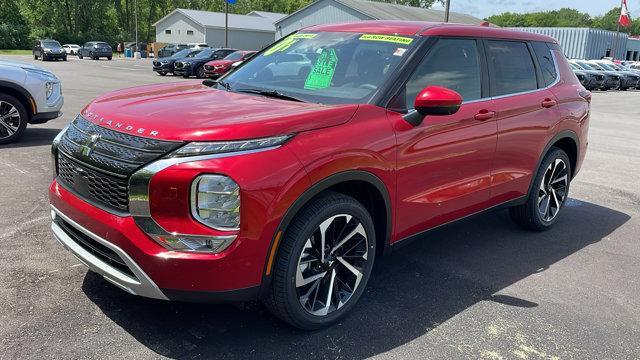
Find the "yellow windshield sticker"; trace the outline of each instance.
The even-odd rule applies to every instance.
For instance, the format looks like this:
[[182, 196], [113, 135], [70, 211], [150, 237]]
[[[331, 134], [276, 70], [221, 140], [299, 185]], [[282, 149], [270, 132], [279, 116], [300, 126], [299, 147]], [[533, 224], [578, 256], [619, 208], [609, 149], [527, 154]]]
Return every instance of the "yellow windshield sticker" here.
[[317, 34], [309, 33], [299, 33], [297, 34], [293, 34], [274, 46], [264, 52], [263, 56], [268, 56], [274, 53], [284, 51], [288, 49], [300, 39], [308, 39], [313, 38], [317, 36]]
[[359, 40], [377, 41], [397, 43], [401, 44], [406, 45], [410, 44], [413, 40], [413, 38], [398, 36], [391, 35], [369, 34], [364, 34], [360, 36]]
[[334, 75], [338, 60], [338, 59], [335, 49], [324, 49], [318, 58], [312, 70], [309, 74], [305, 82], [304, 87], [306, 89], [314, 90], [321, 89], [325, 89], [331, 86], [331, 82]]
[[294, 38], [299, 39], [308, 39], [313, 38], [317, 36], [317, 34], [311, 33], [296, 33], [298, 34], [294, 34], [290, 37]]

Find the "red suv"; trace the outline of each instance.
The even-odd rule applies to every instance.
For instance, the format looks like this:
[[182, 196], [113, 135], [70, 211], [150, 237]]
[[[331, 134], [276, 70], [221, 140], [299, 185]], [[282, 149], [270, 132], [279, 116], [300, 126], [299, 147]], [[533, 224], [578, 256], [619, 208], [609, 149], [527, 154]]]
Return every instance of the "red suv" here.
[[566, 201], [570, 182], [580, 168], [587, 146], [590, 94], [579, 84], [556, 41], [546, 36], [487, 27], [419, 22], [375, 21], [312, 26], [274, 43], [218, 81], [160, 84], [111, 92], [90, 103], [53, 142], [56, 176], [50, 187], [52, 229], [60, 243], [94, 271], [131, 294], [167, 300], [240, 301], [259, 299], [275, 314], [294, 326], [310, 330], [335, 322], [351, 310], [364, 291], [376, 258], [413, 239], [428, 240], [425, 231], [490, 208], [509, 207], [512, 219], [527, 229], [544, 230], [554, 225]]
[[210, 61], [204, 65], [205, 76], [209, 78], [217, 78], [223, 75], [231, 69], [233, 64], [245, 61], [256, 53], [255, 51], [236, 51], [219, 60]]

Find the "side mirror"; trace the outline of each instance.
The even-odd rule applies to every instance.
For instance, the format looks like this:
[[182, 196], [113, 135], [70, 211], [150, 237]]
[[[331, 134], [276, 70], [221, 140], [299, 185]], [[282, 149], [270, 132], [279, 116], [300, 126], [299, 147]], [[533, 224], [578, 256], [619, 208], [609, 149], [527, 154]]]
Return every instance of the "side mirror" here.
[[404, 116], [405, 120], [414, 126], [420, 125], [425, 116], [430, 115], [438, 116], [447, 115], [452, 115], [458, 111], [463, 101], [462, 96], [457, 92], [447, 88], [436, 86], [428, 86], [421, 91], [417, 96], [414, 102], [414, 109], [417, 110]]

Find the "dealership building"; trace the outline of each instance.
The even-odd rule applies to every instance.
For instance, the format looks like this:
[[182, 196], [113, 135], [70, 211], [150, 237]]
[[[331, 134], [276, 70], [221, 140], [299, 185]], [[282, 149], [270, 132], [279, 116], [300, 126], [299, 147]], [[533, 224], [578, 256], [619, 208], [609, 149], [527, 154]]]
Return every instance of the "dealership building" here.
[[[368, 20], [406, 20], [444, 22], [444, 11], [387, 3], [363, 0], [317, 0], [287, 16], [275, 21], [276, 33], [276, 40], [292, 32], [311, 25]], [[465, 14], [450, 12], [449, 22], [480, 25], [484, 20]]]
[[575, 59], [599, 59], [605, 57], [615, 57], [615, 59], [640, 61], [640, 39], [629, 37], [627, 33], [620, 32], [616, 41], [616, 32], [606, 30], [590, 28], [571, 28], [549, 27], [531, 27], [529, 28], [513, 28], [513, 29], [547, 35], [556, 39], [559, 43], [568, 58]]
[[[213, 47], [222, 47], [225, 43], [225, 14], [223, 13], [183, 9], [176, 9], [152, 25], [156, 26], [156, 41], [163, 43], [205, 43]], [[257, 11], [253, 11], [246, 15], [228, 14], [228, 29], [229, 46], [235, 48], [246, 50], [259, 50], [272, 43], [275, 37], [275, 29], [274, 22], [285, 16], [285, 14]]]

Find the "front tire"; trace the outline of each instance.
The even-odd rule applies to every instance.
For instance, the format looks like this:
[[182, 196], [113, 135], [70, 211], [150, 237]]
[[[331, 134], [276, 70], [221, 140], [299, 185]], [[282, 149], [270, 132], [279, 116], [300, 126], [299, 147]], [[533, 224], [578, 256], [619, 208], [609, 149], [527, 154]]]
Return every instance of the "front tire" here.
[[23, 134], [28, 122], [27, 112], [22, 103], [12, 96], [5, 94], [0, 94], [0, 144], [4, 144], [12, 142], [18, 139]]
[[200, 67], [196, 69], [195, 73], [197, 78], [200, 79], [205, 78], [206, 76], [204, 69], [204, 66], [200, 66]]
[[556, 147], [551, 147], [541, 163], [534, 179], [533, 184], [525, 204], [515, 206], [510, 208], [510, 215], [513, 221], [524, 228], [531, 230], [542, 231], [551, 228], [555, 223], [561, 210], [566, 202], [568, 195], [571, 176], [571, 164], [567, 154], [563, 150]]
[[375, 230], [371, 217], [363, 205], [351, 197], [339, 193], [329, 192], [310, 201], [296, 216], [288, 227], [278, 251], [278, 255], [273, 267], [273, 279], [267, 295], [263, 301], [269, 310], [276, 316], [295, 327], [307, 330], [311, 330], [325, 327], [340, 320], [353, 308], [364, 291], [374, 263], [376, 247]]

